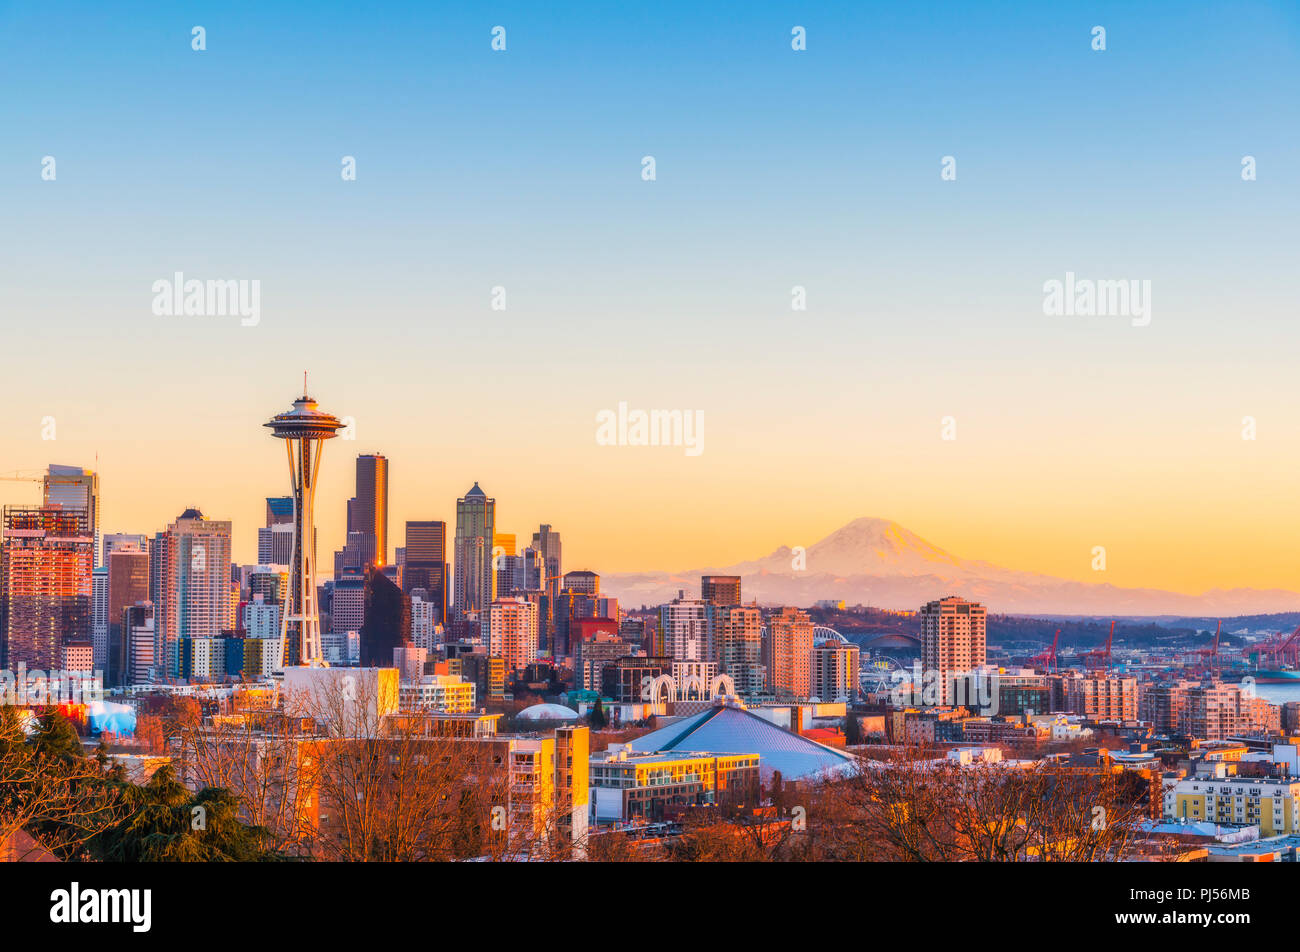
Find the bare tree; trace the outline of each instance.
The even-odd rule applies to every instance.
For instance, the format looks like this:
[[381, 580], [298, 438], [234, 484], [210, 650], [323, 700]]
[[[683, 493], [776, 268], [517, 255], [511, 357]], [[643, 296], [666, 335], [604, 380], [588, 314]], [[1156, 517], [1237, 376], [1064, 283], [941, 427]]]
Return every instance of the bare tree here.
[[913, 861], [1092, 861], [1121, 859], [1129, 850], [1146, 812], [1140, 803], [1141, 782], [1110, 767], [1074, 768], [1046, 760], [1028, 764], [957, 765], [946, 761], [910, 758], [904, 754], [891, 762], [861, 762], [853, 776], [829, 786], [830, 812], [843, 858]]
[[[0, 842], [22, 859], [46, 846], [66, 859], [76, 855], [85, 843], [119, 821], [123, 814], [123, 804], [117, 787], [106, 780], [98, 763], [77, 753], [71, 756], [44, 750], [39, 743], [30, 743], [25, 728], [12, 708], [0, 708]], [[19, 836], [20, 832], [39, 833], [39, 841]]]
[[505, 742], [496, 739], [449, 736], [436, 730], [436, 720], [421, 714], [387, 714], [380, 683], [367, 677], [344, 674], [324, 681], [308, 695], [285, 699], [286, 710], [310, 719], [317, 734], [300, 741], [296, 777], [315, 826], [311, 852], [321, 859], [351, 861], [411, 861], [456, 859], [474, 856], [501, 858], [510, 852]]

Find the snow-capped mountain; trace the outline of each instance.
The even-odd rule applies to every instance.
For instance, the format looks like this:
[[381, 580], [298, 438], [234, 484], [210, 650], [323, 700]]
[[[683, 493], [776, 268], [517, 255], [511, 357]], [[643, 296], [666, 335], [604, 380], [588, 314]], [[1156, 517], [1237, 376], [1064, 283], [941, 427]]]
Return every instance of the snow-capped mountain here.
[[998, 613], [1155, 615], [1162, 614], [1232, 615], [1300, 610], [1300, 593], [1276, 589], [1210, 590], [1199, 595], [1080, 582], [958, 557], [892, 521], [867, 517], [856, 519], [799, 553], [785, 545], [762, 559], [677, 573], [621, 573], [602, 576], [602, 591], [619, 598], [624, 607], [660, 604], [684, 590], [688, 597], [698, 597], [701, 574], [740, 574], [745, 601], [755, 598], [762, 604], [808, 605], [825, 598], [889, 608], [916, 608], [927, 601], [951, 594], [976, 599]]

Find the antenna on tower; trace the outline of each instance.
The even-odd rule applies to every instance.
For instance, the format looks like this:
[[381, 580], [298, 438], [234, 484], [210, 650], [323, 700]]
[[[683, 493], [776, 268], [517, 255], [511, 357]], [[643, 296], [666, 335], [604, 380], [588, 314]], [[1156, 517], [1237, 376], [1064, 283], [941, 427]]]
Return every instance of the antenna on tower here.
[[305, 397], [308, 394], [307, 385], [307, 372], [308, 371], [304, 370], [304, 380], [303, 393]]

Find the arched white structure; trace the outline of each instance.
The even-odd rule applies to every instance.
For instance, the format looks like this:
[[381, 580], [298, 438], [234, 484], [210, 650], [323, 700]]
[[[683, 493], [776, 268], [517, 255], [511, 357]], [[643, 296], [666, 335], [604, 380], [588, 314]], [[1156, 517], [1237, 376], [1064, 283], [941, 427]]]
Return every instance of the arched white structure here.
[[735, 682], [729, 675], [718, 675], [706, 684], [705, 680], [699, 675], [691, 675], [686, 678], [680, 687], [671, 675], [664, 674], [652, 679], [647, 678], [643, 681], [642, 700], [650, 703], [673, 702], [680, 700], [710, 700], [735, 695]]
[[728, 675], [722, 674], [715, 677], [710, 684], [709, 690], [711, 698], [735, 695], [735, 687], [734, 680]]
[[814, 645], [824, 644], [828, 641], [837, 641], [841, 643], [848, 644], [849, 642], [847, 638], [837, 631], [827, 626], [815, 626], [813, 630], [813, 637]]

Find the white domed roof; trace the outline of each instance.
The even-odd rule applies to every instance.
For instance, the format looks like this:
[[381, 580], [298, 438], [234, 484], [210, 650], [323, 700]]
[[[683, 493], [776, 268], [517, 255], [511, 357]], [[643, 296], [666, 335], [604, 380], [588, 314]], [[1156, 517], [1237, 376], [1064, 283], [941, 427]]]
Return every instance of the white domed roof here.
[[579, 718], [578, 712], [566, 706], [553, 703], [541, 703], [526, 708], [519, 712], [518, 717], [529, 720], [575, 720]]

